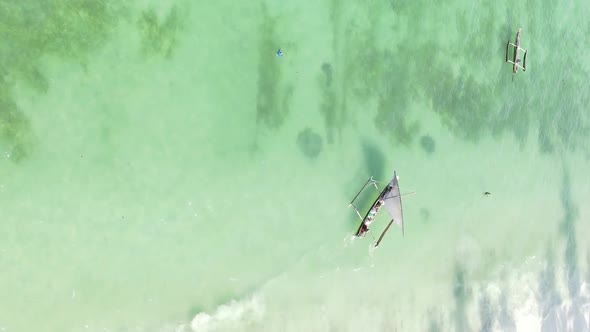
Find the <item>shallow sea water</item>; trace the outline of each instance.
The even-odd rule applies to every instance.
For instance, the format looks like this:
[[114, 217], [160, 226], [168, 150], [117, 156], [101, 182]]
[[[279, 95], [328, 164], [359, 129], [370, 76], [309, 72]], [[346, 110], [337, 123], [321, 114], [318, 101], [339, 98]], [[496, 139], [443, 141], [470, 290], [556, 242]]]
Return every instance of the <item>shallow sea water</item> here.
[[[590, 197], [589, 90], [589, 5], [582, 1], [553, 2], [404, 1], [232, 2], [146, 1], [0, 1], [0, 328], [4, 331], [587, 331], [590, 320], [590, 209], [583, 203]], [[372, 238], [352, 239], [359, 222], [348, 202], [370, 175], [385, 184], [396, 170], [404, 198], [405, 235], [393, 227], [377, 250], [372, 250]], [[526, 72], [513, 76], [505, 58], [505, 46], [522, 27], [522, 46], [528, 50]], [[389, 221], [381, 215], [371, 228], [376, 237]], [[357, 201], [366, 209], [374, 195], [369, 189]]]

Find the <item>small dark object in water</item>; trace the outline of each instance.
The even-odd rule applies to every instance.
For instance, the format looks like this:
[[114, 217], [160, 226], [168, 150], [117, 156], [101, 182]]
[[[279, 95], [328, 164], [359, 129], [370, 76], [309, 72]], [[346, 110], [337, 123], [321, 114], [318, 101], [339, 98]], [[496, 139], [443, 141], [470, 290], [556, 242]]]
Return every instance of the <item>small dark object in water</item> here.
[[430, 211], [426, 208], [421, 208], [419, 211], [423, 222], [425, 223], [429, 221], [430, 217]]
[[307, 157], [311, 159], [315, 158], [319, 155], [321, 151], [323, 146], [323, 142], [321, 136], [313, 131], [311, 128], [307, 127], [298, 134], [297, 140], [297, 144], [299, 148], [303, 153]]
[[484, 195], [487, 196], [491, 195], [491, 193], [486, 191], [485, 193], [484, 191]]

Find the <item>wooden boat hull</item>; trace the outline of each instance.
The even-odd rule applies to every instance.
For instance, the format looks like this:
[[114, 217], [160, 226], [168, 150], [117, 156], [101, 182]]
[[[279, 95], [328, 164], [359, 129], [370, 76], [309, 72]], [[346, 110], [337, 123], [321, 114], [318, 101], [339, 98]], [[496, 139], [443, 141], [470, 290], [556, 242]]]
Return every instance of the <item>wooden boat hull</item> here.
[[[392, 179], [385, 188], [379, 195], [368, 210], [359, 226], [355, 235], [355, 236], [360, 237], [364, 235], [368, 229], [368, 225], [365, 223], [368, 221], [368, 217], [372, 209], [374, 209], [379, 201], [385, 197], [393, 187], [393, 184], [395, 179]], [[365, 227], [362, 226], [367, 226]]]

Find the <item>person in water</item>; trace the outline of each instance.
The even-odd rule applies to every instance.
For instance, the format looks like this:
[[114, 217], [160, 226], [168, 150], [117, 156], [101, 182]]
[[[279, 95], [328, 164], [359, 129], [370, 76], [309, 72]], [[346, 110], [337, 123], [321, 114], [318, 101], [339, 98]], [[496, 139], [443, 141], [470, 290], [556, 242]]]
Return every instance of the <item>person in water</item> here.
[[283, 53], [281, 49], [279, 48], [276, 53], [276, 54], [278, 57], [282, 57], [283, 55]]
[[487, 196], [491, 195], [491, 193], [487, 191], [483, 193], [485, 194], [483, 195]]

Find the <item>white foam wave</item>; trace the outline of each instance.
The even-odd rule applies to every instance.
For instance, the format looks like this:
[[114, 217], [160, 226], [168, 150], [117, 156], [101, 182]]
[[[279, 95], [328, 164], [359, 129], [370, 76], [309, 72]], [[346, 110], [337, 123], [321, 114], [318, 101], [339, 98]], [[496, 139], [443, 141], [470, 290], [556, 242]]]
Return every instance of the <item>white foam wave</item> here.
[[191, 323], [191, 329], [195, 332], [207, 332], [225, 330], [238, 326], [243, 326], [244, 324], [253, 323], [263, 318], [264, 310], [264, 305], [260, 296], [254, 295], [245, 299], [237, 301], [233, 300], [227, 304], [223, 304], [216, 308], [213, 313], [199, 312], [193, 319]]
[[[539, 293], [538, 284], [538, 272], [529, 269], [531, 265], [541, 265], [536, 257], [530, 257], [522, 268], [509, 268], [512, 272], [505, 280], [488, 282], [481, 285], [475, 285], [482, 294], [476, 293], [476, 298], [486, 293], [494, 303], [499, 304], [502, 297], [506, 296], [507, 305], [515, 331], [587, 331], [590, 327], [590, 305], [585, 283], [581, 284], [580, 296], [572, 299], [567, 294], [567, 289], [561, 279], [565, 272], [562, 268], [555, 271], [557, 280], [554, 291], [558, 296], [550, 302], [544, 310], [542, 301], [548, 301], [540, 298], [540, 296], [546, 296]], [[503, 325], [502, 319], [496, 319], [495, 326], [497, 331], [512, 330]]]

